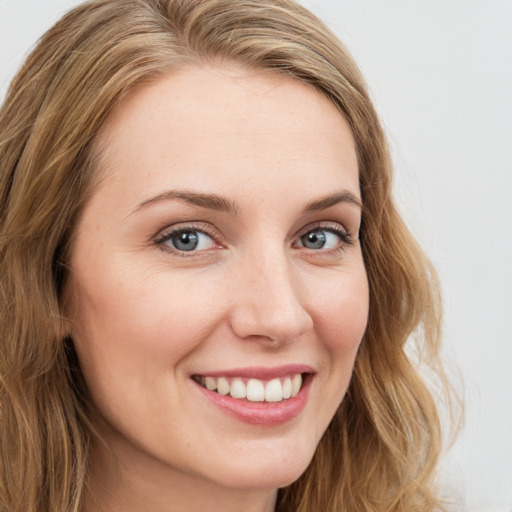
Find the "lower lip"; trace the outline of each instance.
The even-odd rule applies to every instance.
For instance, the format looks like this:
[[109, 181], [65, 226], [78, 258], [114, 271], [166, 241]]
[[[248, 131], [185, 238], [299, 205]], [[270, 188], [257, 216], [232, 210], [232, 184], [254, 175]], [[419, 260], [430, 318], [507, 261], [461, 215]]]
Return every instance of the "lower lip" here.
[[246, 399], [237, 399], [233, 398], [228, 395], [224, 396], [214, 391], [210, 391], [194, 381], [193, 382], [208, 400], [224, 412], [238, 420], [251, 425], [268, 426], [274, 426], [284, 424], [292, 420], [298, 416], [306, 405], [312, 378], [309, 374], [305, 379], [299, 392], [296, 396], [277, 402], [253, 402]]

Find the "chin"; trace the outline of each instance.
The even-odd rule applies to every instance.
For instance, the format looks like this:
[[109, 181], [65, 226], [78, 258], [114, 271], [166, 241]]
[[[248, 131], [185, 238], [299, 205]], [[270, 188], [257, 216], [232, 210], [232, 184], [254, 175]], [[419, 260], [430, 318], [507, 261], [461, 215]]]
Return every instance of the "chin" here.
[[276, 489], [285, 487], [296, 481], [303, 473], [307, 469], [307, 465], [299, 468], [293, 467], [272, 468], [269, 472], [251, 471], [246, 472], [243, 475], [239, 473], [227, 479], [217, 482], [223, 487], [228, 487], [241, 490]]
[[269, 448], [267, 452], [254, 457], [249, 456], [244, 460], [232, 465], [216, 468], [215, 478], [220, 485], [240, 489], [275, 489], [285, 487], [296, 481], [305, 471], [309, 465], [314, 454], [314, 449], [305, 454], [296, 450], [281, 454]]

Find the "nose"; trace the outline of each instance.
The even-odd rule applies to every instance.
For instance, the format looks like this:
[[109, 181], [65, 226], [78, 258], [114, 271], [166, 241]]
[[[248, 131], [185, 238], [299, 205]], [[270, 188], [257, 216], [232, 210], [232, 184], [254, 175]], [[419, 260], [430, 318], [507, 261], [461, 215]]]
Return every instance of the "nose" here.
[[297, 339], [313, 328], [313, 320], [303, 302], [307, 297], [305, 288], [296, 272], [292, 269], [289, 261], [283, 251], [275, 251], [271, 253], [259, 254], [254, 253], [240, 266], [238, 279], [233, 283], [235, 288], [233, 306], [230, 313], [230, 321], [231, 327], [236, 336], [242, 339], [258, 340], [271, 345], [280, 346]]

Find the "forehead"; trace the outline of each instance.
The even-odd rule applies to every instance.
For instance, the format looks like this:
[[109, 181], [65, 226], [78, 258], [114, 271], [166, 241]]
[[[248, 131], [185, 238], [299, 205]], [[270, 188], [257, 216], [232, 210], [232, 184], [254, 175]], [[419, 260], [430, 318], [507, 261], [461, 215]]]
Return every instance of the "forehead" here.
[[213, 189], [223, 186], [226, 180], [254, 184], [283, 179], [295, 185], [299, 182], [307, 189], [323, 180], [331, 181], [333, 186], [343, 177], [344, 182], [339, 186], [352, 187], [352, 193], [358, 194], [357, 161], [352, 134], [345, 120], [333, 102], [310, 86], [282, 75], [224, 64], [183, 69], [171, 73], [152, 83], [139, 86], [123, 100], [106, 122], [99, 137], [108, 180], [116, 182], [120, 190], [131, 184], [138, 195], [143, 189], [145, 194], [157, 193], [162, 186]]

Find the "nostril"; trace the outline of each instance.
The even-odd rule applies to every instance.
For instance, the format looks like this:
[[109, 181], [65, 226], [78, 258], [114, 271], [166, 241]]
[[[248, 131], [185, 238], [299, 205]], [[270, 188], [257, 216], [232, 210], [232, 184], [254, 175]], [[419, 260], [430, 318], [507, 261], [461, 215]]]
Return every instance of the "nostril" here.
[[[230, 325], [233, 332], [238, 338], [250, 341], [259, 341], [271, 346], [277, 347], [296, 340], [306, 332], [312, 329], [313, 323], [311, 318], [307, 311], [298, 303], [286, 306], [273, 305], [263, 300], [261, 304], [237, 304], [233, 309], [230, 316]], [[275, 310], [281, 308], [280, 312]]]

